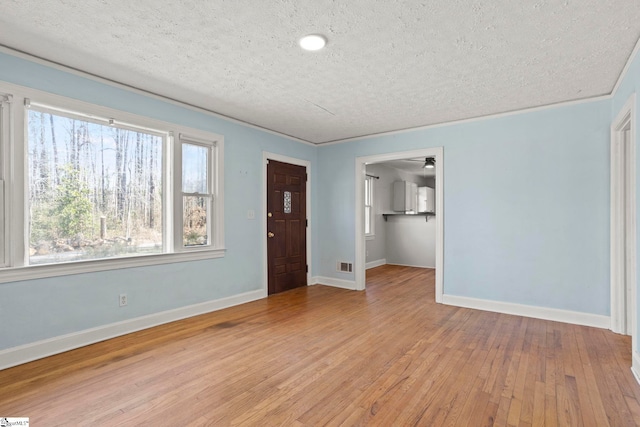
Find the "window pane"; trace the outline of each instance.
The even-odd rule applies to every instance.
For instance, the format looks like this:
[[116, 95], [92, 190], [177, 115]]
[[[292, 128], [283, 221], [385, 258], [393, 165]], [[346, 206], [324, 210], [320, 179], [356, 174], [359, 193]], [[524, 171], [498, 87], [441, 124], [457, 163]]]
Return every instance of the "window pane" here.
[[285, 214], [289, 214], [291, 213], [292, 205], [291, 192], [287, 191], [284, 191], [284, 193], [283, 210]]
[[190, 196], [183, 196], [183, 246], [201, 246], [208, 245], [209, 238], [208, 233], [208, 214], [210, 197]]
[[372, 178], [368, 177], [365, 180], [365, 205], [369, 206], [370, 204], [371, 206], [371, 179]]
[[367, 206], [365, 208], [365, 234], [370, 234], [371, 232], [371, 207]]
[[192, 144], [184, 143], [182, 145], [182, 192], [187, 193], [208, 193], [208, 164], [209, 148]]
[[32, 109], [28, 113], [29, 238], [29, 264], [41, 264], [125, 256], [162, 252], [162, 153], [163, 137], [42, 112]]

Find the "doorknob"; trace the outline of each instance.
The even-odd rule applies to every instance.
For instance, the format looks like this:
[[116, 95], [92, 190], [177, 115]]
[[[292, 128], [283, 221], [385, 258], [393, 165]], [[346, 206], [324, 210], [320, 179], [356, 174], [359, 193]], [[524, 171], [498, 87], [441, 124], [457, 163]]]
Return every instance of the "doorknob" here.
[[268, 232], [268, 234], [267, 234], [269, 238], [272, 238], [276, 235], [272, 232]]

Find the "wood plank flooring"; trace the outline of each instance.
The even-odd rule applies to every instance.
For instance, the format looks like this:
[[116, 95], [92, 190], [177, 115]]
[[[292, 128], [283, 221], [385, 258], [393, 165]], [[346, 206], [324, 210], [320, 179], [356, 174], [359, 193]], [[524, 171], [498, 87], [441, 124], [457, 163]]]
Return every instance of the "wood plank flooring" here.
[[605, 330], [434, 304], [434, 270], [384, 265], [367, 272], [367, 292], [355, 292], [320, 285], [297, 289], [255, 302], [124, 336], [0, 372], [0, 416], [29, 416], [32, 426], [197, 426], [206, 425], [307, 426], [336, 425], [409, 426], [640, 426], [640, 388], [631, 374], [631, 339]]

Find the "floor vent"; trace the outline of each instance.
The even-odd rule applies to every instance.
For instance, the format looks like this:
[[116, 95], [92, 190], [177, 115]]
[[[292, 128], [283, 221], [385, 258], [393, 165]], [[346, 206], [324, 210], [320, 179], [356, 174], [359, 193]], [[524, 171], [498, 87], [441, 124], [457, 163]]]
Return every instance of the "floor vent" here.
[[338, 271], [343, 272], [353, 272], [353, 265], [352, 263], [342, 262], [338, 262]]

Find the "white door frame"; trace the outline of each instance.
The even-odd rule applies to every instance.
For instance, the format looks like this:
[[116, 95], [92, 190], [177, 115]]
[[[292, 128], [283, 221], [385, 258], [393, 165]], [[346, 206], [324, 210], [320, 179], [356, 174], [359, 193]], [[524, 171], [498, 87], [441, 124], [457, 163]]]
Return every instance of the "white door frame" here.
[[267, 165], [269, 160], [292, 164], [305, 167], [307, 175], [306, 186], [306, 218], [308, 222], [306, 229], [306, 262], [308, 267], [307, 276], [307, 286], [312, 283], [311, 278], [312, 267], [311, 240], [311, 162], [309, 161], [278, 154], [263, 151], [263, 170], [262, 193], [263, 197], [262, 210], [262, 234], [263, 258], [263, 284], [264, 296], [268, 296], [268, 261], [267, 238]]
[[[632, 348], [635, 349], [636, 329], [636, 292], [636, 188], [635, 143], [636, 139], [635, 118], [635, 93], [627, 101], [611, 125], [611, 184], [610, 257], [611, 317], [611, 328], [613, 332], [632, 335]], [[629, 145], [627, 154], [632, 161], [626, 162], [624, 142], [624, 130], [629, 129]], [[630, 286], [629, 299], [625, 287], [628, 282]], [[625, 213], [625, 187], [628, 196]], [[626, 239], [631, 239], [629, 247], [625, 249]], [[628, 312], [632, 327], [628, 328]], [[630, 219], [625, 225], [625, 217]]]
[[355, 216], [355, 247], [356, 251], [355, 258], [355, 272], [356, 290], [365, 290], [366, 250], [364, 224], [364, 183], [367, 164], [378, 163], [387, 161], [419, 157], [434, 157], [436, 162], [436, 170], [435, 191], [436, 199], [435, 203], [436, 213], [435, 217], [436, 223], [436, 272], [435, 295], [436, 302], [441, 303], [443, 294], [443, 275], [444, 243], [443, 228], [444, 220], [443, 215], [444, 211], [443, 174], [444, 166], [443, 147], [430, 148], [361, 157], [355, 158], [355, 193], [356, 197]]

